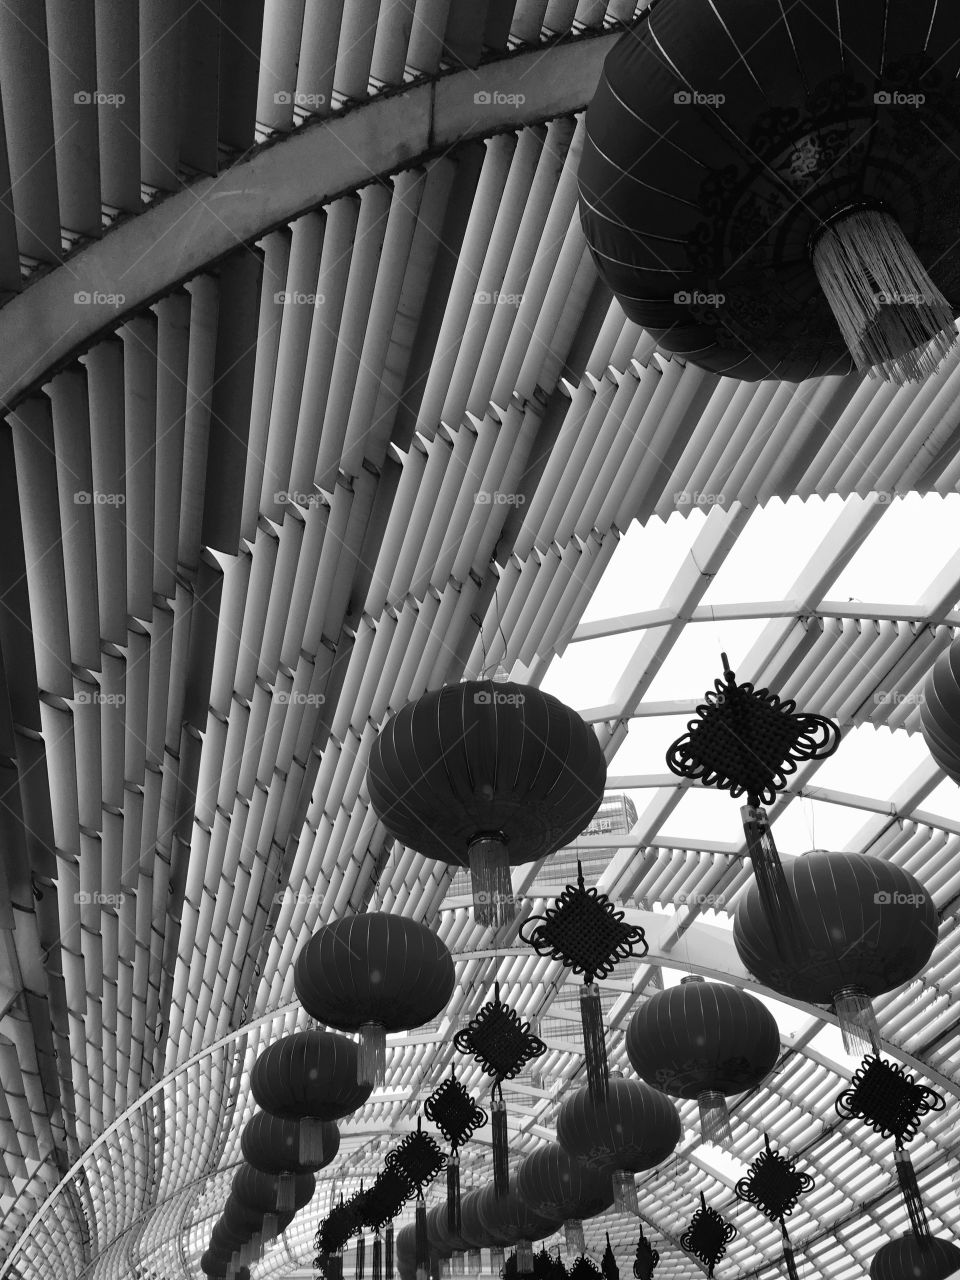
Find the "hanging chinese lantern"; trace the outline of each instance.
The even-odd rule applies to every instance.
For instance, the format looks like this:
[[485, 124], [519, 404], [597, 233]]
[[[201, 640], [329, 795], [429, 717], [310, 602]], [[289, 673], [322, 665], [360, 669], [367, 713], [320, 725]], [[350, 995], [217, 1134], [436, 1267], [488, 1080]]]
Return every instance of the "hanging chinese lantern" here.
[[643, 1080], [674, 1097], [698, 1099], [703, 1142], [730, 1145], [731, 1133], [726, 1098], [756, 1087], [777, 1063], [781, 1038], [773, 1016], [757, 998], [737, 988], [693, 976], [684, 978], [679, 986], [655, 993], [634, 1014], [626, 1031], [625, 1046], [630, 1063]]
[[510, 1187], [506, 1196], [499, 1196], [494, 1184], [489, 1184], [478, 1196], [477, 1207], [480, 1220], [490, 1233], [507, 1245], [513, 1245], [515, 1250], [516, 1270], [518, 1275], [526, 1275], [535, 1271], [532, 1243], [553, 1234], [562, 1225], [560, 1221], [544, 1217], [534, 1211], [517, 1195], [515, 1185]]
[[263, 1111], [257, 1111], [246, 1124], [241, 1134], [241, 1150], [246, 1161], [256, 1169], [273, 1174], [314, 1172], [330, 1164], [336, 1157], [340, 1144], [340, 1133], [336, 1123], [320, 1121], [320, 1144], [322, 1151], [316, 1162], [303, 1163], [300, 1159], [301, 1121], [281, 1118]]
[[952, 642], [939, 656], [924, 683], [920, 711], [921, 729], [928, 748], [935, 761], [954, 782], [960, 783], [960, 638]]
[[361, 1033], [357, 1080], [362, 1084], [384, 1083], [386, 1034], [420, 1027], [438, 1016], [449, 1000], [455, 985], [455, 965], [448, 949], [430, 928], [404, 917], [375, 911], [343, 918], [320, 928], [299, 952], [295, 967], [295, 988], [299, 1000], [310, 1015], [336, 1030]]
[[277, 1215], [282, 1212], [298, 1211], [311, 1201], [316, 1187], [316, 1180], [312, 1173], [296, 1174], [287, 1173], [275, 1174], [265, 1173], [244, 1162], [237, 1171], [232, 1181], [232, 1193], [240, 1203], [265, 1215], [264, 1222], [264, 1234], [269, 1237], [277, 1234]]
[[640, 956], [646, 955], [648, 950], [643, 929], [624, 923], [624, 911], [616, 909], [607, 896], [593, 887], [586, 888], [579, 859], [577, 885], [567, 885], [543, 917], [530, 917], [520, 929], [520, 935], [539, 955], [551, 958], [584, 977], [580, 1003], [588, 1084], [592, 1098], [599, 1104], [605, 1099], [608, 1087], [608, 1070], [601, 998], [597, 978], [611, 975], [618, 961], [634, 955], [641, 946]]
[[939, 1237], [929, 1237], [923, 1242], [918, 1241], [914, 1234], [910, 1233], [888, 1242], [879, 1249], [870, 1266], [870, 1280], [946, 1280], [960, 1272], [960, 1248], [952, 1241]]
[[590, 1167], [570, 1157], [558, 1143], [549, 1143], [535, 1150], [521, 1161], [516, 1172], [516, 1192], [521, 1201], [541, 1217], [561, 1221], [564, 1226], [568, 1253], [584, 1253], [582, 1220], [594, 1217], [608, 1209], [614, 1200], [610, 1174]]
[[358, 1051], [354, 1042], [341, 1035], [320, 1031], [304, 1031], [287, 1036], [271, 1045], [259, 1056], [251, 1073], [250, 1084], [254, 1099], [262, 1109], [277, 1117], [301, 1119], [299, 1161], [307, 1166], [323, 1158], [323, 1122], [335, 1121], [352, 1113], [367, 1102], [373, 1085], [358, 1083]]
[[955, 6], [932, 5], [928, 22], [919, 22], [912, 0], [838, 7], [836, 0], [807, 0], [800, 8], [749, 0], [658, 0], [610, 52], [586, 119], [587, 132], [580, 172], [581, 221], [598, 269], [632, 321], [647, 328], [664, 348], [715, 372], [751, 381], [769, 378], [791, 381], [858, 368], [901, 383], [931, 373], [955, 341], [960, 279], [952, 215], [960, 196], [960, 169], [943, 158], [960, 152], [960, 14]]
[[676, 1107], [663, 1092], [636, 1080], [613, 1077], [610, 1081], [606, 1100], [595, 1104], [588, 1088], [581, 1088], [567, 1095], [560, 1108], [557, 1120], [557, 1139], [568, 1155], [592, 1167], [613, 1174], [614, 1208], [619, 1212], [639, 1213], [634, 1174], [657, 1166], [674, 1151], [682, 1135], [682, 1126]]
[[507, 1232], [495, 1225], [489, 1225], [481, 1216], [480, 1210], [485, 1188], [476, 1188], [465, 1194], [462, 1200], [462, 1221], [460, 1234], [470, 1247], [477, 1249], [486, 1248], [499, 1248], [512, 1243]]
[[395, 714], [385, 725], [371, 750], [367, 784], [373, 809], [391, 835], [422, 854], [456, 867], [470, 867], [476, 922], [498, 927], [516, 918], [509, 866], [536, 861], [567, 844], [588, 825], [602, 800], [607, 768], [595, 734], [575, 712], [537, 688], [487, 680], [460, 683], [427, 693]]
[[871, 1047], [879, 1051], [879, 1034], [871, 998], [899, 987], [922, 971], [932, 953], [938, 937], [938, 912], [929, 894], [912, 874], [890, 862], [857, 854], [814, 852], [794, 860], [784, 868], [789, 890], [796, 904], [800, 927], [800, 952], [791, 964], [784, 963], [777, 949], [776, 938], [762, 910], [755, 884], [748, 886], [738, 904], [732, 936], [743, 964], [762, 984], [790, 998], [817, 1004], [832, 1004], [838, 1018], [847, 1052], [860, 1053]]
[[213, 1280], [250, 1280], [250, 1270], [242, 1265], [238, 1270], [231, 1272], [229, 1262], [223, 1262], [208, 1250], [201, 1258], [200, 1265], [205, 1274]]

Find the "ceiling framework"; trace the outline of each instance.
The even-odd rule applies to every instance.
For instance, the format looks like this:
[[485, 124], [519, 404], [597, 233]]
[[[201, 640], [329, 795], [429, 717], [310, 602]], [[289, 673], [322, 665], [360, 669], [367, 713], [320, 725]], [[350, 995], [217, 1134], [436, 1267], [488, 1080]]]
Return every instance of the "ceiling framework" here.
[[[369, 905], [431, 923], [458, 958], [458, 989], [438, 1024], [389, 1041], [388, 1082], [343, 1128], [341, 1158], [321, 1175], [317, 1194], [255, 1271], [258, 1280], [311, 1264], [313, 1232], [335, 1193], [370, 1179], [451, 1061], [450, 1035], [501, 983], [505, 1000], [537, 1022], [549, 1053], [506, 1092], [515, 1157], [552, 1136], [563, 1088], [583, 1082], [576, 993], [562, 968], [521, 946], [516, 928], [563, 886], [573, 855], [515, 871], [521, 916], [499, 936], [473, 925], [464, 877], [386, 840], [363, 785], [368, 749], [387, 715], [428, 689], [502, 666], [537, 684], [570, 649], [615, 634], [634, 640], [606, 702], [576, 708], [593, 722], [611, 769], [608, 790], [638, 797], [638, 821], [628, 835], [583, 839], [601, 889], [649, 924], [651, 956], [621, 966], [603, 987], [612, 1065], [626, 1066], [621, 1030], [665, 969], [712, 973], [750, 984], [724, 931], [696, 903], [721, 900], [727, 917], [748, 879], [742, 843], [663, 834], [690, 788], [666, 771], [618, 774], [615, 758], [632, 731], [669, 745], [665, 720], [693, 708], [713, 673], [692, 671], [686, 697], [668, 703], [647, 694], [688, 628], [716, 619], [704, 598], [758, 509], [775, 498], [841, 496], [842, 509], [793, 582], [765, 572], [767, 602], [731, 605], [726, 616], [764, 623], [737, 673], [840, 722], [916, 733], [921, 681], [956, 631], [960, 553], [933, 548], [916, 597], [898, 608], [830, 600], [829, 588], [902, 493], [954, 494], [960, 474], [957, 355], [917, 391], [857, 378], [742, 385], [663, 356], [599, 283], [579, 226], [576, 180], [585, 105], [616, 27], [642, 6], [581, 0], [470, 4], [389, 2], [304, 0], [190, 6], [170, 29], [120, 0], [43, 7], [20, 0], [0, 9], [0, 73], [13, 212], [0, 201], [0, 376], [4, 552], [0, 567], [0, 764], [4, 778], [0, 926], [0, 1280], [193, 1276], [239, 1159], [252, 1063], [269, 1042], [307, 1023], [293, 999], [293, 957], [320, 922]], [[769, 1082], [733, 1105], [736, 1156], [752, 1161], [766, 1132], [818, 1179], [790, 1224], [805, 1278], [854, 1280], [889, 1233], [906, 1229], [888, 1149], [832, 1112], [849, 1067], [812, 1042], [830, 1016], [807, 1009]], [[893, 860], [922, 878], [941, 911], [941, 940], [924, 975], [876, 1003], [888, 1049], [954, 1097], [959, 1087], [958, 953], [960, 823], [925, 806], [944, 776], [927, 760], [889, 793], [864, 796], [817, 784], [818, 763], [805, 766], [770, 811], [774, 824], [803, 796], [863, 815], [849, 848]], [[777, 1275], [780, 1237], [700, 1150], [694, 1104], [680, 1104], [685, 1136], [675, 1158], [639, 1180], [641, 1214], [659, 1240], [662, 1280], [689, 1280], [700, 1267], [673, 1245], [704, 1194], [739, 1230], [719, 1274]], [[662, 600], [645, 592], [642, 571], [620, 617], [582, 624], [584, 610], [630, 528], [675, 514], [696, 493], [716, 496]], [[960, 1137], [952, 1108], [927, 1123], [912, 1152], [934, 1231], [960, 1230], [955, 1191]], [[595, 1248], [608, 1226], [623, 1269], [634, 1251], [636, 1220], [612, 1214], [586, 1231]], [[465, 1185], [488, 1179], [485, 1134], [463, 1151]], [[93, 84], [126, 100], [84, 116], [72, 94]]]

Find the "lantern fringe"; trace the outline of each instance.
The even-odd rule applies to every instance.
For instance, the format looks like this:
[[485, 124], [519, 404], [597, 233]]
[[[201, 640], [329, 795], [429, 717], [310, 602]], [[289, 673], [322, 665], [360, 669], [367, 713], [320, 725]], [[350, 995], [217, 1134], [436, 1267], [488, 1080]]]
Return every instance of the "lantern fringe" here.
[[958, 339], [951, 307], [930, 277], [895, 218], [883, 210], [860, 208], [843, 213], [823, 229], [812, 250], [812, 266], [858, 370], [903, 385], [910, 381], [920, 381], [934, 372]]
[[799, 1275], [793, 1250], [789, 1238], [785, 1224], [781, 1221], [783, 1260], [785, 1265], [787, 1280], [799, 1280]]
[[[268, 1212], [264, 1215], [261, 1235], [263, 1239], [274, 1239], [279, 1233], [279, 1221], [277, 1213]], [[282, 1206], [278, 1206], [282, 1210]]]
[[929, 1227], [920, 1194], [915, 1171], [908, 1153], [902, 1149], [898, 1149], [895, 1154], [897, 1177], [904, 1202], [908, 1213], [913, 1234], [920, 1243], [926, 1242], [930, 1237]]
[[585, 1251], [585, 1239], [582, 1221], [578, 1219], [568, 1219], [563, 1224], [567, 1254], [582, 1255]]
[[295, 1210], [295, 1175], [291, 1172], [281, 1172], [278, 1176], [278, 1184], [276, 1208], [279, 1213], [285, 1213]]
[[495, 1194], [499, 1199], [509, 1194], [509, 1153], [506, 1108], [499, 1083], [495, 1086], [491, 1114], [493, 1166], [493, 1177]]
[[462, 1225], [461, 1210], [460, 1165], [459, 1158], [453, 1153], [448, 1159], [446, 1168], [447, 1180], [447, 1227], [452, 1233], [459, 1234]]
[[534, 1270], [533, 1250], [531, 1241], [521, 1239], [516, 1242], [515, 1250], [517, 1267], [517, 1271], [518, 1275], [532, 1274]]
[[725, 1096], [718, 1091], [703, 1091], [698, 1096], [699, 1111], [702, 1141], [728, 1148], [732, 1146], [732, 1133], [729, 1113]]
[[633, 1172], [618, 1169], [613, 1172], [612, 1181], [614, 1196], [614, 1208], [616, 1212], [632, 1214], [639, 1217], [639, 1206], [637, 1190]]
[[485, 927], [498, 928], [513, 922], [516, 916], [516, 907], [506, 846], [501, 839], [493, 837], [479, 837], [470, 844], [468, 852], [472, 887], [475, 922]]
[[872, 1050], [880, 1054], [879, 1028], [871, 1000], [863, 989], [853, 986], [840, 988], [834, 995], [833, 1004], [840, 1025], [844, 1050], [853, 1056], [861, 1057]]
[[504, 1264], [504, 1248], [501, 1246], [494, 1246], [490, 1248], [491, 1270], [495, 1276], [501, 1275]]
[[580, 991], [580, 1006], [588, 1087], [591, 1101], [598, 1107], [607, 1100], [609, 1079], [602, 1005], [599, 986], [596, 982], [586, 982]]
[[394, 1280], [394, 1230], [392, 1221], [387, 1224], [385, 1232], [384, 1251], [384, 1280]]
[[361, 1234], [357, 1240], [355, 1258], [355, 1276], [356, 1280], [364, 1280], [365, 1254], [365, 1237]]
[[375, 1085], [384, 1083], [385, 1078], [386, 1052], [386, 1031], [384, 1026], [373, 1021], [361, 1023], [358, 1062], [358, 1083]]
[[429, 1248], [427, 1232], [426, 1206], [421, 1192], [417, 1199], [415, 1215], [415, 1256], [417, 1280], [426, 1280], [429, 1273]]
[[741, 816], [748, 852], [755, 877], [761, 906], [781, 958], [789, 964], [801, 954], [801, 926], [796, 903], [788, 885], [770, 827], [767, 813], [761, 805], [751, 803], [741, 808]]
[[374, 1237], [372, 1249], [372, 1280], [383, 1280], [383, 1271], [382, 1260], [383, 1246], [379, 1231], [377, 1231]]
[[480, 1250], [474, 1248], [467, 1251], [467, 1272], [471, 1275], [477, 1276], [482, 1271], [482, 1255]]
[[[310, 1118], [304, 1118], [299, 1121], [299, 1143], [298, 1160], [301, 1165], [312, 1167], [320, 1167], [324, 1159], [323, 1126], [323, 1121]], [[289, 1208], [294, 1208], [292, 1203]]]

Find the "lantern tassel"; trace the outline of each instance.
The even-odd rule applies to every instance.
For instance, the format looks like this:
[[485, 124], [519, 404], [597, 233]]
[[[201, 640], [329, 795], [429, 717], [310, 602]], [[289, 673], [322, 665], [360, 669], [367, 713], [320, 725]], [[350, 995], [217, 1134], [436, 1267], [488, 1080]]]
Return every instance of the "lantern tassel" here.
[[264, 1215], [261, 1235], [263, 1239], [274, 1239], [279, 1233], [279, 1222], [277, 1213], [268, 1212]]
[[764, 808], [751, 799], [751, 803], [741, 808], [741, 816], [748, 852], [755, 877], [761, 906], [782, 960], [791, 964], [801, 953], [801, 927], [795, 900], [789, 888], [769, 824], [768, 816]]
[[597, 1106], [602, 1106], [608, 1095], [609, 1076], [602, 1005], [599, 986], [596, 982], [586, 982], [580, 992], [580, 1006], [588, 1087], [591, 1101]]
[[343, 1274], [343, 1261], [342, 1250], [337, 1250], [330, 1256], [329, 1265], [328, 1280], [342, 1280]]
[[429, 1272], [429, 1248], [427, 1232], [426, 1206], [421, 1192], [417, 1197], [415, 1216], [415, 1256], [417, 1280], [427, 1280]]
[[506, 1108], [500, 1084], [498, 1081], [494, 1088], [491, 1112], [493, 1168], [495, 1194], [499, 1199], [509, 1194], [509, 1153]]
[[850, 986], [839, 989], [834, 995], [833, 1004], [840, 1025], [844, 1050], [853, 1056], [861, 1057], [872, 1049], [875, 1053], [880, 1054], [879, 1028], [871, 1000], [862, 988]]
[[451, 1154], [447, 1161], [446, 1171], [447, 1177], [447, 1227], [452, 1233], [459, 1234], [462, 1225], [461, 1214], [460, 1163], [456, 1154]]
[[355, 1276], [356, 1280], [364, 1280], [365, 1252], [365, 1237], [361, 1234], [357, 1240], [355, 1258]]
[[472, 887], [475, 922], [485, 927], [499, 928], [513, 922], [517, 915], [506, 845], [500, 837], [482, 836], [471, 842], [468, 851]]
[[502, 1246], [494, 1246], [490, 1248], [491, 1270], [495, 1276], [502, 1275], [502, 1271], [504, 1264], [504, 1250]]
[[384, 1259], [384, 1280], [394, 1280], [394, 1230], [392, 1221], [387, 1224], [385, 1232]]
[[517, 1240], [515, 1250], [517, 1266], [517, 1273], [520, 1275], [532, 1274], [534, 1270], [533, 1252], [531, 1240]]
[[578, 1219], [568, 1219], [563, 1224], [567, 1254], [583, 1255], [585, 1251], [585, 1239], [582, 1221]]
[[915, 1171], [909, 1156], [905, 1150], [899, 1149], [895, 1153], [897, 1176], [901, 1192], [909, 1217], [912, 1231], [917, 1240], [922, 1243], [930, 1238], [929, 1228], [920, 1194]]
[[785, 1224], [781, 1221], [783, 1259], [785, 1266], [787, 1280], [799, 1280], [799, 1276], [794, 1253], [789, 1238]]
[[472, 1276], [478, 1276], [482, 1269], [482, 1255], [480, 1249], [472, 1248], [467, 1252], [467, 1273]]
[[[299, 1142], [298, 1161], [301, 1165], [317, 1168], [323, 1165], [324, 1158], [323, 1123], [320, 1119], [304, 1118], [299, 1121]], [[291, 1202], [290, 1209], [294, 1208]]]
[[377, 1231], [374, 1237], [372, 1252], [372, 1280], [383, 1280], [383, 1274], [382, 1260], [383, 1246], [379, 1231]]
[[278, 1175], [277, 1206], [277, 1212], [285, 1213], [295, 1210], [295, 1175], [291, 1172], [283, 1172]]
[[732, 1133], [729, 1113], [725, 1096], [717, 1091], [703, 1091], [698, 1095], [698, 1099], [702, 1142], [730, 1148], [732, 1144]]
[[895, 218], [884, 210], [861, 208], [842, 211], [821, 231], [812, 251], [812, 266], [858, 370], [904, 386], [909, 381], [920, 381], [934, 372], [958, 339], [952, 309], [923, 266]]
[[612, 1179], [614, 1195], [614, 1208], [616, 1212], [627, 1213], [639, 1216], [639, 1206], [638, 1197], [634, 1174], [626, 1170], [614, 1170]]
[[358, 1060], [358, 1083], [375, 1085], [384, 1083], [385, 1078], [386, 1050], [386, 1031], [384, 1026], [376, 1022], [364, 1022], [360, 1028], [360, 1040]]

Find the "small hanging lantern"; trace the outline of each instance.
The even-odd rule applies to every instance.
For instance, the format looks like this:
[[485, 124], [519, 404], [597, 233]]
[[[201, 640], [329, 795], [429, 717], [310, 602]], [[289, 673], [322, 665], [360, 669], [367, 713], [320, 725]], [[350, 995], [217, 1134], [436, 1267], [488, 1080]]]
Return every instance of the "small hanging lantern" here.
[[633, 1266], [633, 1274], [636, 1280], [652, 1280], [653, 1273], [659, 1261], [659, 1253], [646, 1239], [641, 1226], [638, 1240], [635, 1259]]
[[502, 927], [517, 916], [509, 866], [533, 862], [570, 843], [587, 825], [602, 801], [607, 768], [595, 733], [576, 713], [555, 698], [533, 687], [487, 680], [451, 685], [429, 692], [401, 709], [386, 723], [371, 750], [367, 778], [371, 805], [390, 834], [418, 852], [458, 868], [469, 866], [473, 884], [475, 921], [487, 927]]
[[520, 1162], [515, 1176], [518, 1197], [539, 1215], [563, 1222], [568, 1254], [582, 1253], [585, 1247], [582, 1220], [599, 1215], [613, 1203], [610, 1173], [595, 1169], [570, 1157], [559, 1143], [549, 1143], [533, 1151]]
[[451, 1073], [424, 1103], [424, 1115], [439, 1128], [451, 1148], [451, 1153], [447, 1160], [447, 1225], [452, 1232], [459, 1232], [461, 1225], [461, 1202], [458, 1152], [475, 1131], [487, 1122], [487, 1115], [477, 1104], [463, 1085], [457, 1081], [451, 1065]]
[[691, 1253], [708, 1267], [708, 1277], [712, 1279], [715, 1267], [724, 1256], [727, 1246], [737, 1233], [736, 1228], [731, 1224], [727, 1223], [717, 1211], [707, 1206], [703, 1192], [700, 1192], [701, 1208], [697, 1210], [686, 1231], [680, 1238], [681, 1247], [686, 1251]]
[[455, 1048], [476, 1058], [485, 1073], [493, 1077], [491, 1117], [493, 1150], [494, 1180], [498, 1195], [507, 1196], [509, 1188], [508, 1145], [506, 1111], [502, 1093], [502, 1082], [517, 1076], [526, 1064], [546, 1051], [546, 1045], [530, 1032], [529, 1025], [501, 1000], [499, 983], [495, 983], [494, 999], [481, 1007], [476, 1016], [454, 1038]]
[[789, 1280], [798, 1280], [798, 1272], [785, 1221], [796, 1206], [800, 1196], [812, 1190], [815, 1184], [811, 1176], [796, 1170], [796, 1160], [772, 1150], [766, 1134], [764, 1134], [765, 1150], [752, 1162], [748, 1175], [738, 1181], [735, 1190], [737, 1197], [751, 1204], [767, 1217], [780, 1224], [783, 1246], [783, 1256]]
[[822, 716], [796, 713], [796, 703], [748, 683], [738, 684], [724, 652], [722, 656], [724, 680], [717, 680], [697, 709], [697, 718], [688, 722], [687, 733], [673, 743], [666, 754], [667, 766], [679, 776], [730, 792], [733, 799], [746, 794], [748, 803], [741, 810], [743, 827], [762, 907], [783, 959], [789, 963], [800, 951], [800, 926], [763, 804], [772, 803], [802, 762], [829, 757], [840, 744], [839, 726]]
[[912, 1232], [883, 1244], [874, 1257], [870, 1267], [870, 1280], [903, 1280], [907, 1277], [911, 1280], [949, 1280], [960, 1272], [960, 1248], [953, 1242], [944, 1238], [931, 1236], [919, 1241]]
[[532, 917], [520, 928], [520, 935], [538, 954], [559, 961], [573, 972], [585, 976], [580, 1003], [588, 1084], [592, 1099], [599, 1104], [607, 1097], [608, 1071], [600, 991], [596, 979], [610, 975], [619, 960], [634, 955], [641, 946], [640, 957], [648, 953], [643, 929], [624, 924], [624, 911], [616, 909], [608, 897], [594, 887], [586, 888], [579, 859], [577, 886], [567, 885], [551, 908], [547, 909], [543, 917]]
[[867, 1054], [851, 1081], [851, 1087], [839, 1095], [835, 1104], [837, 1113], [843, 1118], [859, 1118], [881, 1136], [894, 1137], [897, 1179], [915, 1238], [922, 1244], [931, 1238], [914, 1168], [905, 1147], [919, 1132], [921, 1118], [929, 1112], [943, 1110], [945, 1103], [943, 1096], [920, 1083], [899, 1064]]

